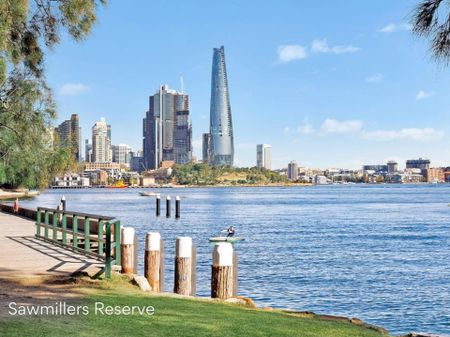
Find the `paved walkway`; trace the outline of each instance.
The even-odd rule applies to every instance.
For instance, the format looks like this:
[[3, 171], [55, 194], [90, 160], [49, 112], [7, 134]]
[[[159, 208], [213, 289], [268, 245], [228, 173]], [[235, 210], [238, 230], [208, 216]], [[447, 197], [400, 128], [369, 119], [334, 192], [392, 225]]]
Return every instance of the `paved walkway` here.
[[73, 252], [35, 238], [35, 225], [34, 221], [2, 212], [0, 212], [0, 279], [6, 279], [39, 276], [48, 276], [67, 275], [77, 271], [83, 271], [89, 268], [96, 268], [103, 267], [103, 264], [96, 260]]

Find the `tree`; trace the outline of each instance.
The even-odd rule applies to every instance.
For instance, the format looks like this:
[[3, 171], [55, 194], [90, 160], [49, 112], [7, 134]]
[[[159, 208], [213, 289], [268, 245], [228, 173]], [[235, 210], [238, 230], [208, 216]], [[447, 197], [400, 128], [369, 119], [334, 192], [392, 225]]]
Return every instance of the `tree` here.
[[[447, 1], [439, 0], [424, 0], [417, 5], [413, 12], [411, 20], [413, 32], [419, 36], [430, 38], [431, 42], [430, 49], [434, 58], [438, 61], [448, 65], [450, 58], [450, 13]], [[445, 11], [441, 14], [439, 10]]]
[[99, 5], [105, 4], [105, 0], [0, 0], [0, 187], [12, 187], [23, 186], [32, 188], [37, 187], [42, 188], [46, 186], [53, 175], [69, 169], [73, 164], [70, 146], [54, 147], [51, 141], [52, 137], [51, 127], [56, 115], [56, 108], [53, 101], [50, 88], [46, 85], [44, 67], [44, 49], [52, 49], [59, 41], [60, 32], [64, 30], [77, 41], [83, 40], [89, 33], [96, 20], [96, 10]]

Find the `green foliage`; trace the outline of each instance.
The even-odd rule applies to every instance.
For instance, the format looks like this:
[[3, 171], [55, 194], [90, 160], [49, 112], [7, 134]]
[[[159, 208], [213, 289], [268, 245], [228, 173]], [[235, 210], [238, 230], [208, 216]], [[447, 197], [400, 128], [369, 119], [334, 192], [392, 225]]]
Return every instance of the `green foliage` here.
[[59, 31], [64, 28], [75, 40], [81, 40], [87, 36], [96, 20], [95, 12], [99, 4], [104, 4], [105, 0], [0, 0], [0, 187], [16, 187], [45, 188], [52, 176], [70, 169], [73, 165], [70, 145], [57, 146], [54, 150], [51, 138], [51, 125], [56, 115], [56, 111], [49, 88], [46, 86], [44, 74], [44, 47], [51, 48], [59, 42]]
[[[291, 314], [279, 312], [274, 312], [215, 302], [150, 295], [116, 286], [117, 290], [90, 290], [89, 298], [79, 298], [68, 305], [89, 305], [89, 312], [87, 316], [81, 315], [70, 316], [66, 315], [42, 315], [15, 317], [10, 317], [6, 320], [0, 321], [0, 330], [5, 337], [40, 336], [52, 337], [69, 336], [87, 336], [182, 337], [242, 337], [267, 337], [271, 336], [282, 337], [298, 336], [309, 337], [389, 337], [374, 330], [346, 322], [321, 319], [317, 317], [297, 317]], [[108, 306], [130, 307], [137, 306], [141, 309], [151, 305], [154, 309], [154, 316], [142, 315], [136, 313], [128, 315], [107, 315], [95, 311], [95, 302]]]
[[[172, 174], [177, 183], [181, 185], [215, 185], [220, 183], [228, 185], [245, 184], [258, 184], [281, 183], [286, 182], [286, 177], [276, 172], [254, 167], [252, 168], [238, 168], [227, 166], [210, 166], [206, 164], [191, 163], [184, 165], [176, 165]], [[235, 179], [231, 179], [234, 175]]]
[[54, 107], [49, 90], [38, 81], [29, 80], [18, 71], [9, 76], [6, 84], [0, 87], [0, 95], [5, 98], [0, 106], [0, 186], [11, 188], [21, 186], [32, 188], [42, 188], [46, 186], [53, 175], [60, 173], [70, 168], [72, 161], [71, 149], [67, 147], [53, 147], [50, 123], [55, 113]]

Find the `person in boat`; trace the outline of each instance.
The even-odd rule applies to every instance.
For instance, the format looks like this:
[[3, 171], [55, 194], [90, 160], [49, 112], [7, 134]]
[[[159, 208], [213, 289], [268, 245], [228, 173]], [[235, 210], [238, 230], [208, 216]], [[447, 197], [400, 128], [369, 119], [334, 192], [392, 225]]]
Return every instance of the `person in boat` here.
[[13, 212], [16, 214], [18, 214], [19, 210], [19, 200], [20, 199], [16, 198], [13, 204]]
[[229, 226], [227, 230], [227, 237], [233, 237], [235, 233], [235, 230], [234, 226]]

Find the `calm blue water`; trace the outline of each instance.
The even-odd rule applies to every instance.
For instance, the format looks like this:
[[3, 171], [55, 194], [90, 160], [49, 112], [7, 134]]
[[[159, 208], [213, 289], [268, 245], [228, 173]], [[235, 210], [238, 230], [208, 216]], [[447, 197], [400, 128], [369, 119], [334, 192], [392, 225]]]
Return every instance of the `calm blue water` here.
[[120, 190], [95, 189], [89, 190], [50, 190], [33, 200], [24, 201], [22, 205], [55, 207], [62, 194], [67, 198], [68, 210], [81, 211], [119, 217], [124, 225], [135, 227], [139, 236], [140, 262], [143, 261], [143, 239], [147, 231], [160, 231], [166, 243], [166, 292], [172, 289], [175, 237], [181, 235], [192, 236], [197, 247], [198, 260], [197, 294], [208, 296], [210, 289], [210, 268], [212, 248], [207, 240], [229, 224], [236, 225], [239, 236], [247, 237], [247, 241], [237, 246], [239, 257], [239, 294], [253, 298], [260, 305], [355, 317], [387, 328], [395, 334], [417, 331], [450, 333], [450, 187], [450, 186], [412, 185], [346, 185], [284, 188], [226, 188], [172, 189], [160, 190], [163, 202], [167, 193], [173, 196], [180, 195], [182, 199], [182, 219], [155, 218], [154, 197], [140, 197], [136, 189]]

